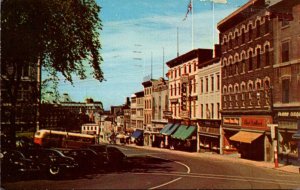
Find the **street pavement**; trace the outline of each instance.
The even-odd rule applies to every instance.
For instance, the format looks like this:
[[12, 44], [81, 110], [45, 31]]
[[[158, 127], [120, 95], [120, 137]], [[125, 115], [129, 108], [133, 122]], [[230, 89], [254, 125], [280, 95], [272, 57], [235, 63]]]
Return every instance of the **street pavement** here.
[[210, 152], [200, 152], [202, 153], [194, 152], [188, 152], [163, 148], [154, 147], [146, 146], [138, 146], [134, 144], [127, 144], [124, 146], [129, 146], [142, 149], [159, 151], [178, 155], [182, 155], [194, 157], [199, 157], [216, 159], [229, 161], [232, 162], [236, 162], [251, 165], [258, 167], [262, 167], [277, 170], [291, 173], [295, 173], [300, 175], [300, 168], [299, 166], [291, 165], [287, 165], [279, 163], [277, 168], [275, 168], [275, 164], [273, 162], [257, 161], [244, 159], [240, 158], [237, 154], [222, 155]]

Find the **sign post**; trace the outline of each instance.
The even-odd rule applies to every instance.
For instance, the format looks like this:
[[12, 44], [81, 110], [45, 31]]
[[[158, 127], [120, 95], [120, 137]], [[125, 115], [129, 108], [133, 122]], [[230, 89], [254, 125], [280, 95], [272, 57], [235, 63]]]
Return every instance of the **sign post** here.
[[276, 129], [278, 126], [278, 124], [268, 124], [267, 126], [271, 128], [271, 132], [272, 144], [274, 152], [274, 160], [275, 168], [278, 168], [278, 153], [277, 146], [278, 146], [276, 135]]

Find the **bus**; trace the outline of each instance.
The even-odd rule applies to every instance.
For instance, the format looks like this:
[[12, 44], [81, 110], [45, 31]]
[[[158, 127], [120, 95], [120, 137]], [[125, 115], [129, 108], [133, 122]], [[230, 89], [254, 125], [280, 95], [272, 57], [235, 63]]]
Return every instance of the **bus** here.
[[63, 131], [49, 130], [43, 129], [37, 131], [34, 136], [34, 143], [43, 147], [67, 148], [83, 148], [93, 144], [95, 144], [95, 136], [86, 134], [67, 132]]

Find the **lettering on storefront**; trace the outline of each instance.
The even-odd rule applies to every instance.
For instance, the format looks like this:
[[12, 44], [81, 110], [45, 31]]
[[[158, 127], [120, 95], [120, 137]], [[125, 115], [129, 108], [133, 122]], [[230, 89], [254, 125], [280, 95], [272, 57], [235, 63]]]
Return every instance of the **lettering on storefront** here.
[[238, 125], [236, 126], [240, 125], [240, 118], [238, 117], [224, 117], [223, 120], [223, 124], [226, 125]]
[[242, 119], [242, 128], [250, 128], [264, 130], [269, 130], [268, 126], [266, 125], [272, 123], [272, 118], [270, 116], [260, 117], [247, 116], [243, 116]]
[[300, 116], [300, 112], [297, 112], [293, 111], [295, 112], [290, 111], [292, 112], [285, 111], [281, 111], [283, 112], [278, 112], [278, 117], [294, 117], [299, 118]]
[[185, 75], [181, 77], [181, 109], [180, 116], [183, 118], [187, 118], [189, 115], [187, 108], [188, 94], [187, 88], [188, 86], [188, 82], [189, 80], [188, 75]]

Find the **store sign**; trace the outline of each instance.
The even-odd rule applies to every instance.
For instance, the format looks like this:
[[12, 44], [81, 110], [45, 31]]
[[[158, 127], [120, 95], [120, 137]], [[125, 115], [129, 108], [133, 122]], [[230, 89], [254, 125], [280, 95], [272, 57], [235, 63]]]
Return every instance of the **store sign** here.
[[264, 130], [270, 130], [270, 129], [267, 125], [272, 123], [272, 119], [271, 116], [260, 117], [258, 116], [243, 116], [242, 119], [242, 128], [250, 128]]
[[240, 124], [240, 118], [238, 117], [224, 117], [223, 120], [223, 124], [226, 125], [235, 125], [239, 126]]
[[189, 112], [187, 108], [188, 96], [189, 96], [188, 91], [189, 77], [188, 75], [184, 75], [182, 76], [181, 77], [181, 106], [180, 117], [183, 118], [189, 118]]
[[291, 112], [287, 111], [282, 111], [277, 113], [278, 117], [293, 117], [300, 118], [300, 112], [294, 111], [289, 111]]

